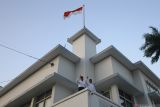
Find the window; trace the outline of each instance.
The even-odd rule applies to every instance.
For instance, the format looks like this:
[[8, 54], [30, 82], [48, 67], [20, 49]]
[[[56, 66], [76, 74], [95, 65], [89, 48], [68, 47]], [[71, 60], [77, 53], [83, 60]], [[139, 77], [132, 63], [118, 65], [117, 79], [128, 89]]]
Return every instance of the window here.
[[123, 107], [133, 107], [133, 103], [134, 104], [132, 96], [119, 89], [119, 93], [121, 104]]
[[153, 87], [153, 83], [152, 85], [149, 81], [146, 81], [147, 89], [149, 93], [154, 92], [160, 93], [159, 92], [159, 91], [154, 85]]
[[102, 95], [110, 99], [112, 97], [110, 95], [111, 91], [110, 93], [111, 89], [109, 88], [104, 91], [101, 91]]
[[24, 104], [21, 106], [19, 107], [30, 107], [30, 103], [32, 102], [27, 102], [29, 103]]
[[51, 90], [47, 92], [42, 94], [43, 95], [38, 96], [37, 98], [36, 107], [50, 107], [51, 105], [51, 101], [52, 103], [51, 98]]

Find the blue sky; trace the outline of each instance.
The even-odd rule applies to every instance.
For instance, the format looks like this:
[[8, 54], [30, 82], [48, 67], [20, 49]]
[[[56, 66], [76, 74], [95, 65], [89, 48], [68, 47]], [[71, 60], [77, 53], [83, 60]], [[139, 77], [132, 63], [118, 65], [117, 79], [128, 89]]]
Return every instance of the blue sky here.
[[[10, 47], [14, 48], [18, 50], [36, 57], [40, 58], [50, 50], [58, 44], [65, 45], [70, 50], [72, 50], [72, 46], [66, 42], [67, 38], [71, 36], [78, 31], [83, 27], [82, 14], [74, 15], [64, 21], [63, 16], [64, 11], [71, 10], [79, 7], [83, 4], [87, 5], [86, 6], [86, 27], [103, 40], [97, 47], [97, 52], [99, 52], [111, 45], [113, 45], [129, 59], [134, 63], [141, 60], [160, 78], [160, 73], [159, 68], [160, 62], [152, 65], [150, 62], [150, 59], [143, 57], [143, 52], [139, 50], [139, 49], [144, 42], [143, 34], [151, 31], [148, 26], [154, 26], [160, 29], [160, 13], [159, 15], [160, 5], [159, 7], [160, 1], [158, 0], [0, 0], [0, 42]], [[17, 76], [21, 73], [36, 61], [36, 60], [11, 51], [1, 47], [0, 46], [0, 85], [4, 86], [8, 82], [4, 83], [1, 83], [3, 81], [11, 80]]]

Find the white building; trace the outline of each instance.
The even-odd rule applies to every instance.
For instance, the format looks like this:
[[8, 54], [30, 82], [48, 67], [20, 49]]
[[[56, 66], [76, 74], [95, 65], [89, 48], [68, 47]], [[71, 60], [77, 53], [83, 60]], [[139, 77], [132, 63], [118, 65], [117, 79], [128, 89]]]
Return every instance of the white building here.
[[[7, 85], [0, 90], [0, 107], [122, 107], [120, 106], [128, 107], [132, 107], [136, 104], [156, 107], [160, 102], [160, 79], [148, 68], [140, 61], [135, 63], [133, 63], [129, 60], [113, 46], [110, 46], [101, 52], [96, 54], [96, 45], [102, 41], [86, 28], [84, 28], [81, 30], [72, 37], [68, 38], [68, 42], [73, 45], [73, 52], [71, 52], [62, 46], [60, 45], [57, 46], [38, 61], [32, 65], [26, 70]], [[76, 81], [81, 74], [86, 78], [87, 76], [93, 80], [96, 86], [97, 92], [92, 94], [86, 89], [78, 92], [77, 87]]]

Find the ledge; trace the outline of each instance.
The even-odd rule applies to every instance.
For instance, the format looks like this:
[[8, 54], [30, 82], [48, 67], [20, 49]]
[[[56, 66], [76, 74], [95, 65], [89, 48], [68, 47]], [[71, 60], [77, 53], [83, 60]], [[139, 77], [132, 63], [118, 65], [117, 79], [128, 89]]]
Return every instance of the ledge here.
[[[71, 52], [62, 46], [61, 45], [57, 45], [56, 47], [49, 52], [43, 57], [32, 65], [18, 76], [12, 81], [0, 90], [0, 97], [2, 96], [17, 85], [18, 84], [20, 83], [31, 75], [36, 72], [42, 67], [47, 64], [55, 58], [60, 55], [75, 63], [77, 63], [81, 60], [80, 59], [79, 57], [75, 55]], [[41, 62], [44, 61], [46, 62]]]
[[77, 87], [76, 83], [73, 82], [60, 75], [56, 73], [52, 74], [51, 74], [43, 80], [37, 84], [30, 88], [20, 95], [8, 102], [5, 106], [6, 107], [16, 107], [26, 102], [31, 100], [32, 98], [41, 94], [44, 92], [45, 92], [51, 89], [55, 83], [58, 83], [65, 86], [66, 87], [67, 87], [72, 90], [76, 90], [77, 88]]

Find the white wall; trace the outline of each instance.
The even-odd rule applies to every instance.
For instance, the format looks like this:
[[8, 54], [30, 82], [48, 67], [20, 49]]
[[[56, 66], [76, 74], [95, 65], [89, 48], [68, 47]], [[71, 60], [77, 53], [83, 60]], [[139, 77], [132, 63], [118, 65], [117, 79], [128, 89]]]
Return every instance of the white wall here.
[[141, 78], [142, 78], [139, 70], [135, 70], [137, 71], [133, 71], [132, 75], [133, 73], [133, 76], [134, 84], [137, 88], [143, 92], [144, 92], [144, 88], [142, 84], [143, 84]]
[[93, 83], [95, 81], [94, 66], [94, 65], [95, 64], [91, 63], [90, 58], [96, 54], [96, 44], [92, 39], [87, 36], [85, 36], [85, 60], [86, 72], [86, 76], [87, 76], [93, 80]]
[[96, 64], [95, 65], [95, 78], [96, 82], [105, 78], [113, 74], [113, 70], [112, 66], [111, 57], [108, 57], [106, 58], [100, 62]]
[[116, 73], [118, 73], [129, 82], [132, 84], [135, 83], [133, 81], [132, 72], [130, 71], [124, 66], [114, 58], [113, 57], [111, 58], [112, 60], [113, 72]]
[[[133, 77], [135, 86], [139, 89], [144, 93], [145, 93], [145, 90], [144, 92], [145, 88], [143, 85], [143, 78], [141, 72], [142, 71], [137, 70], [135, 71], [133, 71]], [[139, 96], [135, 96], [136, 105], [137, 104], [147, 104], [148, 102], [147, 100], [147, 96], [145, 95], [137, 95]]]
[[53, 92], [52, 96], [53, 100], [54, 103], [60, 100], [61, 100], [66, 97], [74, 93], [74, 92], [63, 86], [59, 84], [56, 84], [53, 88]]
[[85, 77], [87, 77], [88, 75], [88, 77], [93, 79], [94, 82], [94, 65], [91, 63], [89, 59], [96, 54], [96, 44], [92, 39], [87, 36], [88, 35], [83, 34], [83, 35], [76, 39], [73, 43], [73, 53], [80, 57], [81, 58], [80, 62], [76, 65], [76, 79], [79, 79], [79, 76], [82, 75]]
[[103, 95], [96, 93], [92, 94], [94, 95], [89, 95], [89, 98], [90, 102], [89, 100], [90, 106], [88, 107], [122, 107], [117, 103], [111, 101], [113, 100], [106, 98], [108, 97], [104, 97]]
[[54, 65], [52, 68], [50, 64], [48, 64], [43, 67], [35, 73], [30, 76], [22, 82], [8, 92], [3, 96], [0, 99], [0, 107], [3, 107], [1, 106], [7, 103], [18, 96], [22, 94], [29, 89], [44, 79], [49, 75], [55, 72], [57, 72], [59, 59], [58, 57], [52, 61], [54, 64]]
[[[146, 87], [146, 81], [149, 81], [152, 85], [158, 89], [160, 88], [149, 78], [142, 72], [141, 71], [144, 81]], [[146, 89], [147, 91], [145, 92], [148, 92], [147, 87]]]
[[80, 61], [76, 66], [76, 79], [79, 79], [80, 74], [81, 75], [85, 75], [85, 59], [84, 61], [85, 57], [85, 52], [84, 54], [85, 50], [85, 42], [84, 44], [85, 40], [85, 37], [84, 36], [80, 36], [77, 40], [76, 38], [76, 41], [73, 42], [73, 53], [82, 59]]
[[78, 94], [77, 92], [76, 95], [73, 95], [69, 97], [63, 101], [54, 106], [51, 107], [89, 107], [88, 104], [89, 103], [88, 98], [88, 91]]
[[76, 74], [75, 65], [74, 63], [61, 56], [60, 57], [58, 69], [58, 73], [63, 76], [72, 81], [75, 82], [76, 78]]
[[144, 73], [139, 70], [139, 74], [141, 77], [142, 84], [144, 91], [144, 96], [141, 96], [145, 98], [143, 98], [144, 100], [145, 101], [141, 103], [145, 103], [151, 105], [152, 105], [152, 103], [148, 95], [148, 93], [146, 81], [148, 81], [153, 84], [157, 89], [159, 87], [155, 86], [157, 85], [153, 83], [155, 82], [151, 82], [153, 81], [147, 77]]

